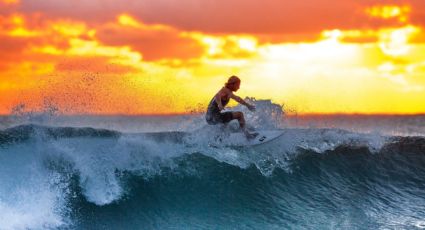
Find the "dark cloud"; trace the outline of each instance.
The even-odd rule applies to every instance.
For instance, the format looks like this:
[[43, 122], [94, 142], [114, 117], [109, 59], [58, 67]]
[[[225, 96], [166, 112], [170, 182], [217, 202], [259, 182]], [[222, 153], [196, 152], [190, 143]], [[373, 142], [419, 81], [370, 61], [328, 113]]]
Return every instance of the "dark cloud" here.
[[17, 4], [8, 4], [0, 0], [0, 16], [3, 15], [10, 14], [8, 13], [14, 12], [18, 9], [19, 5]]
[[0, 67], [0, 71], [7, 69], [14, 63], [19, 62], [24, 60], [22, 53], [28, 45], [26, 39], [18, 38], [13, 38], [6, 36], [1, 36], [0, 34], [0, 51], [1, 49], [0, 56], [0, 61], [1, 59]]
[[143, 59], [149, 61], [163, 59], [170, 59], [174, 58], [179, 59], [187, 59], [199, 57], [203, 52], [204, 47], [195, 40], [185, 37], [180, 36], [178, 31], [170, 29], [165, 30], [145, 29], [113, 25], [109, 25], [98, 30], [96, 37], [104, 44], [112, 46], [130, 46], [134, 50], [139, 52], [143, 55]]

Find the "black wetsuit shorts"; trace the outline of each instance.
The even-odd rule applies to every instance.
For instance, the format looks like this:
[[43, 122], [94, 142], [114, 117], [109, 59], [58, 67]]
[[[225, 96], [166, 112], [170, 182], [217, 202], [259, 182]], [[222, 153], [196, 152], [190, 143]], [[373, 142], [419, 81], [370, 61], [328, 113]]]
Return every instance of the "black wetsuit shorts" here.
[[233, 113], [231, 112], [217, 112], [219, 113], [214, 113], [208, 114], [207, 112], [206, 119], [207, 123], [211, 125], [213, 125], [221, 123], [227, 123], [233, 120]]
[[[213, 98], [210, 103], [206, 114], [206, 120], [208, 124], [213, 125], [221, 123], [227, 123], [234, 119], [233, 117], [233, 113], [229, 111], [230, 112], [220, 112], [220, 111], [216, 102], [214, 98]], [[228, 100], [222, 100], [222, 105], [225, 106], [229, 102], [229, 98]]]

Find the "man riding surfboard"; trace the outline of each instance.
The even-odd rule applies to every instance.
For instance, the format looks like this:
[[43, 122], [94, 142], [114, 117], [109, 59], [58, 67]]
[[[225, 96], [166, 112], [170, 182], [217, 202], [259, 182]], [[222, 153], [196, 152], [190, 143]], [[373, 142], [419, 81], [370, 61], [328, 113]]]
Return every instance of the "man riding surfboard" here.
[[206, 119], [207, 123], [211, 125], [222, 124], [226, 124], [232, 120], [237, 119], [239, 123], [240, 127], [248, 139], [255, 138], [259, 133], [250, 133], [246, 128], [244, 115], [241, 111], [233, 112], [229, 111], [221, 112], [231, 99], [233, 99], [241, 104], [246, 106], [250, 111], [255, 111], [255, 106], [248, 103], [244, 100], [238, 96], [233, 93], [237, 91], [240, 87], [241, 80], [236, 76], [231, 76], [225, 84], [216, 94], [209, 103], [206, 115]]

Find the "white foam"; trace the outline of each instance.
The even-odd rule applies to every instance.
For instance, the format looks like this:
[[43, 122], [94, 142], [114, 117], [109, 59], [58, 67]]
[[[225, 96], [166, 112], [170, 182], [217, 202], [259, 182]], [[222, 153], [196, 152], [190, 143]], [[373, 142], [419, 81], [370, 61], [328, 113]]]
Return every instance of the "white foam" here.
[[145, 135], [132, 135], [130, 136], [124, 136], [118, 139], [98, 138], [78, 138], [57, 140], [52, 142], [53, 147], [58, 156], [65, 157], [73, 166], [73, 170], [80, 176], [80, 184], [83, 193], [87, 200], [97, 205], [107, 205], [122, 198], [126, 192], [121, 182], [121, 172], [130, 172], [137, 175], [148, 177], [161, 174], [162, 167], [174, 168], [173, 158], [182, 155], [186, 150], [182, 144], [162, 143], [147, 139]]
[[38, 229], [55, 228], [68, 225], [67, 213], [66, 196], [62, 188], [68, 185], [57, 186], [61, 183], [67, 183], [60, 180], [60, 175], [47, 171], [44, 165], [43, 158], [40, 158], [36, 147], [29, 145], [21, 145], [15, 148], [3, 149], [0, 155], [0, 229]]
[[305, 150], [312, 151], [318, 154], [322, 154], [328, 151], [332, 151], [339, 146], [355, 147], [364, 147], [373, 153], [378, 152], [386, 142], [387, 138], [376, 134], [361, 134], [335, 129], [287, 129], [281, 130], [284, 132], [282, 136], [271, 142], [259, 146], [233, 149], [224, 146], [220, 148], [216, 146], [220, 146], [215, 139], [220, 133], [224, 132], [222, 129], [229, 131], [228, 128], [217, 126], [206, 126], [201, 129], [195, 131], [185, 139], [195, 149], [205, 155], [213, 158], [220, 162], [224, 162], [244, 169], [250, 165], [255, 165], [263, 175], [270, 176], [277, 167], [291, 173], [291, 159], [296, 158], [301, 152], [298, 150]]

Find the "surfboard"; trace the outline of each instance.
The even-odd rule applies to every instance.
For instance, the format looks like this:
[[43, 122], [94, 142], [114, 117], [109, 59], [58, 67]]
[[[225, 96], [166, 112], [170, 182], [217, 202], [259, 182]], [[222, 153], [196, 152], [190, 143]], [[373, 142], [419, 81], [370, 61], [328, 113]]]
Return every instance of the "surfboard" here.
[[282, 135], [283, 135], [284, 132], [279, 130], [271, 130], [267, 131], [255, 131], [259, 134], [254, 138], [250, 139], [247, 139], [244, 133], [240, 132], [235, 133], [231, 133], [227, 135], [219, 136], [217, 136], [216, 140], [216, 144], [219, 145], [223, 146], [238, 147], [251, 146], [260, 145], [269, 142], [277, 138]]

